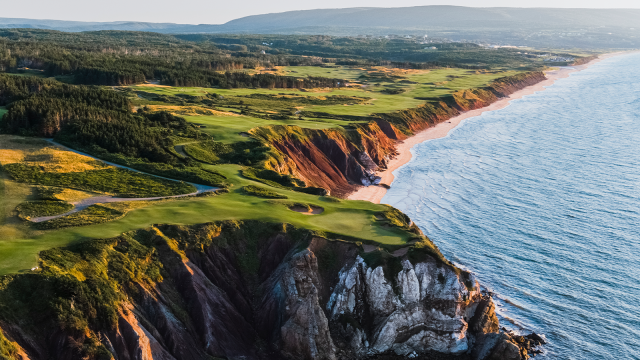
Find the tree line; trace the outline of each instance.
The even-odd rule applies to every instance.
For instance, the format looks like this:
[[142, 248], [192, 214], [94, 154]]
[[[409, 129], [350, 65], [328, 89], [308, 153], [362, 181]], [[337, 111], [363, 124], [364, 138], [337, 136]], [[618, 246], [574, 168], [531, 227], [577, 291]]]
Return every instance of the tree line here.
[[50, 137], [54, 136], [68, 121], [79, 119], [107, 121], [127, 119], [130, 115], [130, 103], [127, 98], [116, 92], [93, 86], [76, 86], [62, 83], [49, 79], [42, 79], [34, 77], [22, 77], [0, 74], [0, 105], [6, 105], [8, 110], [0, 123], [0, 129], [4, 132]]
[[111, 31], [79, 34], [29, 29], [0, 30], [0, 71], [18, 71], [25, 68], [41, 70], [45, 76], [70, 76], [75, 84], [118, 86], [129, 85], [155, 79], [166, 85], [179, 86], [205, 86], [226, 88], [249, 87], [280, 87], [289, 88], [339, 86], [343, 81], [335, 79], [264, 75], [251, 76], [245, 71], [260, 67], [267, 67], [291, 65], [314, 65], [322, 63], [322, 58], [265, 54], [258, 52], [253, 54], [222, 49], [207, 41], [195, 43], [162, 34]]

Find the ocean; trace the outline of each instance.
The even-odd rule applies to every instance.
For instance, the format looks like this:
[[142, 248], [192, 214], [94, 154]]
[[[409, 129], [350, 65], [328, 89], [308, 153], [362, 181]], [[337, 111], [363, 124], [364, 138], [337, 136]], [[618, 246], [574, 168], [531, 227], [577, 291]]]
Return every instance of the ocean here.
[[606, 59], [555, 83], [545, 90], [511, 102], [508, 107], [466, 120], [445, 137], [418, 144], [412, 149], [413, 159], [394, 173], [396, 179], [381, 202], [397, 207], [411, 217], [438, 246], [446, 257], [477, 275], [482, 285], [493, 292], [502, 326], [524, 333], [533, 331], [544, 335], [549, 343], [535, 359], [640, 359], [640, 52]]

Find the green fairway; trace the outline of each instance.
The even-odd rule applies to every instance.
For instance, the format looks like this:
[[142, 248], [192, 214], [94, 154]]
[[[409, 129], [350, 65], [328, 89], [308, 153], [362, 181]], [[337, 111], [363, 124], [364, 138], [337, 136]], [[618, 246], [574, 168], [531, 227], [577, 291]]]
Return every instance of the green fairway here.
[[[401, 244], [409, 240], [411, 234], [398, 228], [388, 227], [375, 219], [375, 213], [384, 211], [386, 206], [363, 201], [344, 200], [335, 202], [322, 197], [276, 188], [240, 177], [241, 166], [235, 165], [216, 165], [211, 167], [228, 177], [234, 185], [230, 193], [211, 197], [200, 197], [154, 203], [147, 207], [130, 211], [124, 218], [108, 223], [67, 229], [38, 232], [31, 230], [25, 233], [16, 233], [16, 237], [6, 237], [0, 241], [0, 275], [21, 271], [36, 266], [37, 255], [40, 251], [54, 247], [63, 246], [87, 238], [104, 238], [113, 237], [124, 232], [149, 227], [155, 224], [195, 224], [228, 219], [245, 220], [251, 219], [274, 222], [284, 222], [309, 229], [335, 233], [339, 235], [373, 241], [386, 244]], [[242, 188], [247, 185], [259, 186], [287, 196], [287, 201], [316, 205], [323, 208], [324, 212], [318, 215], [306, 215], [291, 210], [287, 207], [272, 200], [246, 195]]]
[[[214, 93], [224, 97], [235, 96], [247, 96], [253, 94], [265, 94], [269, 95], [288, 94], [311, 97], [344, 96], [366, 98], [372, 99], [360, 104], [318, 105], [304, 105], [303, 111], [321, 112], [338, 115], [366, 116], [375, 113], [386, 113], [416, 107], [424, 103], [425, 99], [439, 97], [456, 91], [486, 86], [492, 81], [503, 76], [514, 75], [517, 71], [494, 71], [490, 72], [453, 68], [445, 68], [429, 70], [407, 70], [378, 67], [363, 68], [342, 66], [332, 67], [300, 66], [302, 67], [289, 66], [278, 69], [280, 73], [293, 76], [320, 76], [343, 79], [353, 81], [352, 86], [343, 88], [302, 90], [292, 89], [217, 89], [197, 87], [141, 86], [130, 86], [134, 90], [161, 95], [176, 96], [186, 95], [193, 96], [201, 96]], [[239, 141], [238, 137], [225, 138], [227, 129], [237, 132], [246, 130], [252, 127], [274, 124], [269, 120], [247, 117], [240, 119], [229, 119], [225, 116], [213, 116], [212, 130], [205, 130], [224, 141]], [[316, 128], [329, 127], [320, 123], [277, 121], [278, 124], [298, 125], [302, 127]], [[399, 89], [402, 93], [388, 94], [383, 91]], [[190, 121], [197, 122], [201, 117], [187, 117]]]
[[327, 64], [327, 67], [315, 66], [291, 66], [283, 67], [279, 69], [283, 75], [292, 76], [305, 77], [309, 76], [314, 77], [325, 77], [355, 81], [365, 72], [357, 67], [351, 67]]
[[2, 118], [2, 117], [7, 111], [6, 107], [2, 106], [0, 106], [0, 118]]
[[[340, 78], [352, 82], [349, 87], [330, 89], [218, 89], [198, 87], [177, 87], [146, 85], [127, 87], [140, 95], [130, 97], [136, 106], [148, 106], [151, 111], [169, 111], [181, 116], [218, 141], [229, 144], [248, 140], [246, 133], [253, 128], [272, 125], [293, 125], [313, 129], [335, 128], [348, 125], [352, 121], [325, 118], [323, 114], [366, 116], [376, 113], [386, 113], [419, 106], [429, 99], [449, 94], [455, 91], [485, 86], [497, 78], [515, 74], [515, 71], [491, 72], [452, 68], [425, 70], [392, 69], [381, 67], [354, 67], [329, 65], [325, 67], [307, 66], [278, 68], [278, 73], [284, 75]], [[256, 220], [288, 223], [304, 228], [331, 233], [350, 239], [359, 239], [387, 244], [403, 244], [413, 236], [410, 232], [377, 220], [375, 214], [385, 211], [386, 206], [362, 201], [332, 201], [324, 197], [273, 187], [244, 178], [239, 165], [203, 165], [224, 175], [232, 186], [229, 193], [213, 196], [154, 202], [129, 211], [124, 217], [105, 223], [79, 227], [42, 231], [37, 231], [17, 220], [13, 210], [30, 196], [30, 189], [12, 181], [4, 181], [2, 188], [6, 199], [2, 201], [2, 222], [0, 226], [0, 275], [24, 270], [35, 266], [38, 252], [84, 239], [113, 237], [124, 232], [149, 227], [155, 224], [193, 224], [222, 220]], [[304, 214], [289, 209], [295, 203], [323, 208], [322, 213], [313, 215]], [[251, 196], [247, 190], [259, 185], [261, 192], [272, 197]], [[177, 136], [175, 145], [190, 143], [194, 140]], [[7, 110], [0, 108], [0, 115]]]
[[183, 116], [187, 121], [205, 126], [200, 129], [206, 133], [213, 136], [215, 140], [227, 143], [231, 143], [239, 141], [246, 141], [248, 137], [240, 135], [255, 127], [273, 125], [294, 125], [306, 128], [318, 129], [338, 127], [337, 122], [306, 120], [273, 120], [261, 119], [248, 116], [227, 116], [205, 115], [197, 116]]

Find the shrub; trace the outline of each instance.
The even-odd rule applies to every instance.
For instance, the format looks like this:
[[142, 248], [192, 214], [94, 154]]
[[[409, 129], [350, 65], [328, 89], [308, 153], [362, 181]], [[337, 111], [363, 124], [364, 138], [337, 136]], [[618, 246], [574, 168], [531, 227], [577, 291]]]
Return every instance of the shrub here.
[[280, 194], [266, 188], [252, 185], [248, 185], [243, 187], [243, 191], [249, 195], [251, 195], [265, 198], [278, 199], [285, 199], [289, 198], [285, 195]]
[[17, 163], [2, 166], [16, 181], [47, 186], [62, 186], [83, 190], [115, 194], [126, 197], [152, 197], [177, 195], [195, 192], [195, 187], [187, 183], [163, 179], [125, 169], [113, 167], [104, 169], [65, 173], [45, 172], [38, 167]]
[[41, 201], [26, 202], [20, 204], [15, 208], [19, 212], [19, 216], [24, 219], [27, 219], [35, 217], [48, 216], [56, 215], [65, 213], [73, 209], [75, 207], [73, 205], [66, 202], [60, 201], [45, 200]]
[[327, 195], [327, 190], [322, 188], [312, 187], [305, 187], [304, 182], [289, 175], [282, 175], [273, 170], [252, 168], [247, 168], [242, 171], [242, 175], [250, 179], [269, 185], [273, 187], [296, 191], [313, 195], [323, 196]]
[[126, 214], [118, 210], [99, 205], [93, 205], [76, 213], [63, 217], [39, 223], [34, 224], [35, 228], [42, 230], [63, 228], [68, 227], [83, 226], [93, 224], [105, 223], [122, 217]]

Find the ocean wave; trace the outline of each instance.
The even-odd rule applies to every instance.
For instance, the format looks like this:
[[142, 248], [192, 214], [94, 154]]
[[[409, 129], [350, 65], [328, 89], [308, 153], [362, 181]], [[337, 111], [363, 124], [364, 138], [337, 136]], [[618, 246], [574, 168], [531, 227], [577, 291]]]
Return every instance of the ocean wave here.
[[509, 107], [467, 120], [447, 137], [417, 145], [414, 149], [414, 159], [397, 173], [396, 181], [382, 201], [404, 210], [437, 244], [444, 255], [474, 272], [482, 285], [495, 292], [499, 318], [527, 330], [547, 334], [549, 344], [540, 359], [624, 359], [640, 351], [640, 316], [636, 306], [640, 301], [640, 287], [636, 286], [640, 272], [640, 158], [637, 145], [640, 141], [640, 67], [636, 67], [640, 54], [611, 58], [559, 82], [545, 90], [514, 102]]

